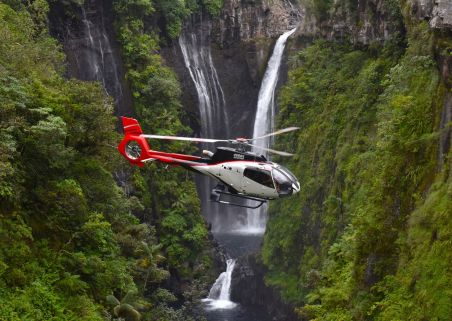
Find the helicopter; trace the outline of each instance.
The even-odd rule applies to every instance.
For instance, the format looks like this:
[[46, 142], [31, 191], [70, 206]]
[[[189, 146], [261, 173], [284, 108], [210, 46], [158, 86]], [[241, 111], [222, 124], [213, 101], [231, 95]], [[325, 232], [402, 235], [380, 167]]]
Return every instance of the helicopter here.
[[[256, 138], [216, 139], [143, 134], [140, 124], [135, 118], [121, 117], [124, 133], [124, 137], [118, 146], [119, 152], [133, 165], [142, 166], [146, 163], [155, 161], [170, 165], [180, 166], [194, 172], [215, 178], [219, 183], [211, 192], [210, 201], [223, 204], [254, 209], [258, 208], [269, 200], [287, 197], [300, 191], [300, 184], [296, 177], [286, 168], [268, 160], [262, 155], [247, 151], [246, 147], [256, 147], [269, 152], [283, 156], [290, 156], [294, 154], [253, 145], [253, 141], [299, 129], [296, 127], [291, 127], [279, 130]], [[191, 155], [163, 152], [150, 149], [147, 139], [154, 139], [173, 140], [206, 143], [226, 143], [237, 145], [237, 148], [223, 147], [217, 147], [215, 153], [203, 149], [203, 157]], [[235, 202], [235, 198], [248, 201]]]

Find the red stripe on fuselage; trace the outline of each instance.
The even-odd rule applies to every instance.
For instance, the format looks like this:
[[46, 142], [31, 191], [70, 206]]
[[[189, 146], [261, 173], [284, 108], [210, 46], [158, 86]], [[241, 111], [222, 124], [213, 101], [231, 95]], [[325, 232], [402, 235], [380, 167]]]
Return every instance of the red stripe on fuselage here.
[[150, 150], [149, 149], [148, 154], [150, 157], [157, 156], [170, 157], [176, 159], [184, 160], [195, 161], [203, 160], [201, 157], [197, 156], [181, 154], [173, 153], [167, 153], [158, 151]]
[[177, 160], [184, 161], [195, 162], [195, 164], [183, 163], [186, 165], [194, 167], [201, 166], [213, 166], [222, 164], [227, 163], [251, 163], [266, 164], [271, 165], [271, 163], [259, 161], [247, 160], [227, 160], [215, 163], [209, 163], [209, 160], [201, 157], [197, 156], [183, 154], [160, 152], [160, 151], [148, 150], [148, 157], [155, 158], [160, 161], [170, 164], [174, 165], [178, 165]]
[[193, 166], [211, 166], [218, 165], [226, 163], [240, 163], [238, 162], [247, 163], [254, 163], [270, 165], [272, 164], [270, 163], [260, 161], [246, 160], [226, 160], [228, 161], [223, 161], [215, 163], [200, 163]]

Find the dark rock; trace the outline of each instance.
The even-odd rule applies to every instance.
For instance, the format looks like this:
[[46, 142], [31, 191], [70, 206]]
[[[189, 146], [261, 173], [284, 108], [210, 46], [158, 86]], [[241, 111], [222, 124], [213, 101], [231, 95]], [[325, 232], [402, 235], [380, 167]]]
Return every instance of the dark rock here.
[[298, 6], [287, 0], [272, 0], [254, 1], [232, 0], [225, 0], [222, 12], [219, 19], [216, 20], [216, 42], [226, 47], [238, 41], [246, 42], [264, 38], [275, 38], [298, 25], [301, 19], [302, 14]]
[[[230, 122], [229, 132], [236, 137], [252, 136], [250, 123], [254, 118], [260, 84], [272, 48], [277, 37], [297, 24], [300, 19], [299, 9], [285, 0], [269, 1], [252, 1], [226, 0], [220, 16], [213, 19], [205, 15], [194, 16], [186, 22], [184, 32], [189, 33], [195, 33], [205, 46], [210, 46], [213, 62], [219, 77], [226, 101], [226, 107]], [[182, 58], [182, 54], [178, 42], [174, 41], [167, 47], [162, 49], [162, 54], [167, 64], [176, 72], [182, 85], [183, 93], [182, 99], [184, 108], [189, 113], [189, 123], [196, 133], [200, 133], [199, 112], [197, 107], [198, 101], [195, 88]]]
[[294, 321], [299, 319], [293, 311], [293, 307], [283, 302], [277, 290], [266, 286], [264, 282], [264, 277], [267, 272], [267, 270], [260, 260], [259, 254], [252, 254], [247, 256], [242, 257], [237, 260], [232, 276], [231, 291], [231, 300], [239, 303], [245, 306], [254, 306], [265, 310], [274, 320], [283, 321]]
[[297, 32], [298, 35], [310, 38], [322, 38], [330, 40], [348, 41], [354, 44], [369, 44], [373, 42], [384, 42], [404, 32], [403, 21], [400, 12], [397, 7], [384, 0], [362, 0], [357, 2], [357, 6], [352, 8], [346, 2], [335, 0], [330, 6], [329, 10], [321, 14], [317, 14], [306, 8], [304, 10], [305, 14], [300, 27]]
[[411, 14], [418, 18], [420, 20], [425, 20], [429, 21], [430, 27], [436, 29], [452, 29], [452, 2], [449, 0], [411, 0], [407, 2], [411, 7]]
[[132, 102], [130, 90], [125, 79], [125, 70], [121, 58], [119, 46], [114, 29], [114, 15], [111, 1], [87, 0], [82, 5], [72, 2], [51, 1], [49, 14], [50, 30], [51, 34], [61, 42], [67, 58], [67, 76], [82, 80], [101, 82], [106, 92], [115, 100], [116, 115], [132, 115]]
[[210, 257], [212, 257], [213, 261], [213, 269], [214, 269], [213, 273], [215, 276], [215, 278], [221, 273], [225, 271], [226, 269], [226, 262], [229, 258], [229, 256], [225, 248], [219, 243], [215, 239], [212, 233], [209, 230], [209, 235], [208, 237], [211, 243], [210, 252]]

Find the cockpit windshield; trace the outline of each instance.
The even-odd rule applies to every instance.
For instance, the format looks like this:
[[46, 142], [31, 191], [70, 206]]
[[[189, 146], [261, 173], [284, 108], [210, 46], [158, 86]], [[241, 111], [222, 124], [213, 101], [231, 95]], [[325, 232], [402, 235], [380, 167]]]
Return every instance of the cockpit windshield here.
[[293, 183], [296, 183], [298, 181], [294, 174], [288, 169], [282, 166], [279, 166], [278, 169], [279, 170], [282, 172], [291, 179]]
[[292, 186], [292, 182], [288, 175], [286, 174], [278, 168], [278, 169], [274, 168], [272, 172], [276, 188], [277, 191], [280, 196], [288, 196], [292, 194], [293, 192]]

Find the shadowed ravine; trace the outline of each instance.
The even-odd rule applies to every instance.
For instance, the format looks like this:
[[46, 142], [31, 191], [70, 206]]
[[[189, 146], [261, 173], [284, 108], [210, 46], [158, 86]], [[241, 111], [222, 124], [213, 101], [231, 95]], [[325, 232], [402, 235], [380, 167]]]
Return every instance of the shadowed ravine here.
[[[221, 273], [213, 285], [208, 296], [204, 301], [208, 320], [229, 320], [263, 321], [267, 318], [262, 313], [230, 301], [232, 271], [233, 272], [237, 257], [257, 251], [260, 247], [267, 219], [267, 205], [255, 210], [227, 207], [223, 205], [213, 204], [208, 201], [209, 192], [215, 183], [206, 178], [198, 180], [200, 195], [202, 200], [204, 213], [212, 225], [212, 229], [216, 237], [226, 248], [230, 257], [227, 261], [227, 267], [225, 272]], [[185, 65], [196, 89], [198, 100], [199, 114], [201, 118], [201, 134], [207, 137], [218, 137], [229, 134], [227, 129], [221, 129], [228, 126], [230, 120], [226, 112], [227, 101], [211, 55], [209, 42], [210, 26], [207, 34], [188, 29], [179, 37], [179, 45], [184, 59]], [[275, 105], [275, 91], [277, 84], [286, 41], [296, 30], [292, 29], [281, 35], [276, 42], [273, 52], [269, 60], [259, 91], [256, 115], [253, 125], [253, 137], [261, 136], [271, 131], [274, 127]], [[260, 147], [268, 147], [271, 143], [270, 139], [261, 139], [255, 152], [261, 152]], [[224, 224], [223, 216], [229, 217], [228, 224]], [[242, 244], [250, 244], [244, 248]]]

